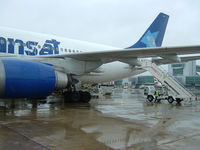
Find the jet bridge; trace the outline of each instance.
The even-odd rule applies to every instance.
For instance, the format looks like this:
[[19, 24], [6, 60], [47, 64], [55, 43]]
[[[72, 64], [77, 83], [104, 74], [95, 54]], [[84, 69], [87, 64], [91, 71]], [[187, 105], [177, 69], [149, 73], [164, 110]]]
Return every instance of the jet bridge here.
[[171, 103], [175, 100], [179, 103], [183, 100], [191, 100], [195, 99], [195, 95], [190, 91], [183, 85], [172, 76], [166, 71], [165, 70], [160, 68], [159, 66], [154, 63], [151, 62], [151, 61], [144, 59], [142, 59], [140, 60], [142, 69], [144, 69], [148, 71], [154, 76], [158, 79], [161, 84], [166, 86], [170, 91], [168, 94], [167, 98], [169, 102], [170, 103]]

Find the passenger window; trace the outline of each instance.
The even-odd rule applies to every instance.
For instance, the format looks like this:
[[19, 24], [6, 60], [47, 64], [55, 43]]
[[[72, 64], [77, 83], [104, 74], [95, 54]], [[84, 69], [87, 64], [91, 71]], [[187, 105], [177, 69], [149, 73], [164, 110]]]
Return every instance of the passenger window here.
[[71, 49], [69, 49], [70, 54], [71, 53]]

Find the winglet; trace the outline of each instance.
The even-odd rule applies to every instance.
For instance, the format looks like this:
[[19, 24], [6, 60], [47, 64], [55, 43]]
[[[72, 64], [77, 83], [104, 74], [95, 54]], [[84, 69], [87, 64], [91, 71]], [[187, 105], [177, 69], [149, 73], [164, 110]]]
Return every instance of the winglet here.
[[126, 49], [133, 48], [137, 48], [154, 47], [160, 47], [162, 44], [163, 39], [165, 32], [168, 21], [169, 16], [163, 13], [160, 13], [149, 27], [142, 36], [139, 40], [139, 41], [135, 43], [135, 44], [131, 46], [126, 48]]

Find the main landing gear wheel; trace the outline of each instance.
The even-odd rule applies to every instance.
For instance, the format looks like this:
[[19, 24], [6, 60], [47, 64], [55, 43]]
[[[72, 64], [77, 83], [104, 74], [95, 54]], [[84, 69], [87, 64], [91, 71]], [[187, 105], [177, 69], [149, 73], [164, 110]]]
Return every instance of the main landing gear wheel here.
[[91, 94], [88, 92], [82, 92], [81, 90], [80, 94], [82, 103], [83, 102], [87, 102], [86, 103], [90, 101], [91, 99]]
[[81, 98], [80, 95], [80, 93], [75, 91], [73, 92], [72, 92], [70, 96], [72, 96], [70, 98], [72, 102], [79, 102]]
[[64, 95], [66, 101], [69, 102], [85, 102], [86, 103], [90, 101], [91, 99], [91, 94], [89, 92], [85, 92], [81, 91], [80, 92], [74, 91], [72, 92], [65, 92]]

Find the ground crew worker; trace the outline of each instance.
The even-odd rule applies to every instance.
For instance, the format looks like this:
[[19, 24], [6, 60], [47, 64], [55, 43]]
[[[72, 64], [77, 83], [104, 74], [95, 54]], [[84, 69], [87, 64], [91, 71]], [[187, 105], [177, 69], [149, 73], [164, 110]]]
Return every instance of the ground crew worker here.
[[155, 102], [159, 101], [158, 100], [159, 92], [156, 88], [154, 95], [155, 95]]

